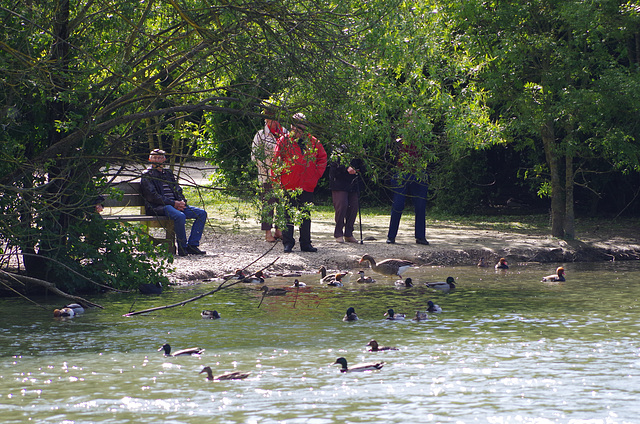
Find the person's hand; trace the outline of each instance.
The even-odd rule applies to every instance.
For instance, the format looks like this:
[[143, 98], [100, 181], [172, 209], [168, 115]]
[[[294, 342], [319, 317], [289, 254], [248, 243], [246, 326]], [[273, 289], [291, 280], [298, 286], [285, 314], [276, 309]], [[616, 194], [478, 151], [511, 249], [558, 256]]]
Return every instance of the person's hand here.
[[184, 211], [186, 207], [186, 202], [184, 201], [175, 201], [174, 208], [180, 211]]
[[357, 172], [357, 170], [350, 166], [347, 168], [347, 172], [352, 175], [356, 174]]

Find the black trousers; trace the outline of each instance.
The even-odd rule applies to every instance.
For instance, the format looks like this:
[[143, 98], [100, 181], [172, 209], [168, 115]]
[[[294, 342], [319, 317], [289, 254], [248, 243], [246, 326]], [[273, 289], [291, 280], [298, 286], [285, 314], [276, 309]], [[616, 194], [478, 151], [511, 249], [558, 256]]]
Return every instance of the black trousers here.
[[[311, 245], [311, 221], [309, 217], [306, 217], [301, 223], [299, 231], [300, 232], [299, 237], [300, 246], [303, 247]], [[305, 203], [313, 203], [313, 192], [302, 191], [299, 195], [291, 197], [289, 200], [289, 204], [294, 208], [301, 210]], [[291, 222], [289, 214], [286, 214], [285, 219], [286, 223], [286, 228], [282, 232], [283, 245], [292, 247], [295, 245], [294, 232], [294, 226]]]

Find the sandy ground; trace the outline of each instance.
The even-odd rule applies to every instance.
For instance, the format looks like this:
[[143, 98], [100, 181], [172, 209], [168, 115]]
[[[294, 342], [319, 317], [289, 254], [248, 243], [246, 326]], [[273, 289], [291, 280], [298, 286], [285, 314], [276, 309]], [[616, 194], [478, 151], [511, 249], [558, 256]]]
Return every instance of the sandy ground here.
[[[395, 245], [386, 244], [386, 234], [389, 216], [363, 217], [363, 243], [336, 243], [333, 237], [333, 221], [312, 218], [312, 241], [318, 252], [313, 253], [301, 252], [297, 243], [292, 253], [283, 253], [283, 244], [264, 242], [264, 234], [253, 221], [242, 224], [238, 230], [227, 230], [214, 224], [208, 227], [201, 243], [201, 249], [208, 251], [206, 256], [175, 257], [175, 272], [170, 277], [174, 283], [187, 283], [215, 278], [243, 268], [253, 272], [269, 265], [268, 272], [272, 275], [283, 275], [299, 272], [316, 272], [322, 264], [330, 270], [353, 270], [359, 268], [358, 260], [365, 254], [371, 254], [377, 261], [388, 258], [400, 258], [412, 260], [418, 265], [476, 265], [482, 257], [488, 266], [493, 266], [501, 256], [507, 258], [509, 263], [632, 260], [640, 259], [640, 237], [637, 229], [627, 231], [623, 237], [601, 229], [596, 229], [587, 234], [581, 234], [580, 241], [568, 242], [548, 236], [523, 233], [510, 233], [488, 228], [453, 226], [448, 223], [429, 222], [427, 232], [428, 246], [417, 245], [413, 236], [411, 217], [403, 218]], [[356, 239], [361, 239], [356, 225]]]

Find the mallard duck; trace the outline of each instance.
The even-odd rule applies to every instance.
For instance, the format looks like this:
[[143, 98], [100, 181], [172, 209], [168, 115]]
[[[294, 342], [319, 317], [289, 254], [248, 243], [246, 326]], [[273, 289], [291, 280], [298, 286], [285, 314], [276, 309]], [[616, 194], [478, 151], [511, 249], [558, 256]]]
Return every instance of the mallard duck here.
[[159, 351], [164, 350], [164, 356], [169, 356], [173, 357], [190, 355], [188, 356], [196, 356], [202, 354], [206, 349], [201, 349], [196, 347], [179, 350], [172, 354], [171, 351], [171, 346], [167, 343], [163, 344], [158, 350]]
[[385, 316], [387, 320], [405, 320], [406, 314], [401, 314], [395, 313], [393, 309], [390, 308], [384, 315]]
[[293, 285], [290, 287], [295, 288], [299, 288], [308, 286], [305, 284], [307, 283], [301, 282], [297, 279], [295, 279]]
[[550, 275], [543, 277], [541, 281], [544, 282], [561, 282], [566, 281], [565, 278], [565, 271], [563, 267], [558, 267], [556, 270], [556, 274]]
[[420, 321], [427, 320], [429, 319], [429, 315], [428, 312], [424, 311], [416, 311], [416, 314], [414, 318], [412, 319], [415, 321]]
[[504, 258], [500, 258], [498, 262], [495, 266], [496, 271], [497, 270], [502, 269], [508, 269], [509, 267], [506, 259]]
[[451, 277], [447, 277], [446, 282], [429, 282], [425, 283], [427, 287], [434, 289], [439, 290], [445, 293], [447, 293], [452, 289], [456, 287], [454, 278], [450, 276]]
[[399, 280], [395, 281], [395, 286], [401, 288], [409, 288], [413, 287], [412, 279], [411, 278], [407, 278], [403, 281], [404, 280]]
[[341, 284], [343, 283], [343, 279], [350, 273], [346, 272], [340, 272], [333, 274], [328, 274], [325, 266], [321, 266], [318, 272], [321, 274], [320, 282], [323, 284], [329, 284], [337, 281]]
[[375, 260], [372, 256], [365, 254], [359, 261], [360, 264], [366, 261], [369, 262], [372, 270], [382, 275], [395, 276], [401, 277], [401, 274], [411, 267], [415, 265], [413, 262], [407, 260], [399, 259], [386, 259], [378, 263], [377, 264]]
[[245, 283], [257, 284], [261, 284], [265, 281], [263, 272], [258, 270], [255, 274], [242, 278], [242, 281]]
[[369, 351], [374, 352], [382, 351], [395, 350], [399, 350], [398, 348], [385, 346], [379, 346], [378, 342], [375, 340], [372, 340], [366, 345], [370, 347]]
[[427, 303], [428, 305], [427, 312], [432, 313], [440, 313], [442, 312], [442, 308], [438, 305], [433, 303], [435, 302], [431, 301], [428, 301]]
[[342, 373], [351, 372], [359, 372], [380, 370], [385, 363], [381, 362], [362, 363], [352, 366], [354, 367], [349, 368], [347, 364], [347, 360], [343, 357], [339, 357], [341, 358], [337, 358], [333, 365], [338, 364], [342, 366], [340, 370]]
[[202, 369], [199, 374], [207, 373], [207, 380], [211, 381], [216, 380], [238, 380], [245, 379], [252, 373], [248, 372], [240, 372], [238, 371], [226, 373], [214, 376], [212, 370], [208, 365]]
[[155, 282], [157, 283], [151, 283], [141, 284], [139, 287], [139, 292], [142, 294], [148, 295], [153, 294], [162, 294], [163, 289], [161, 283], [159, 282]]
[[221, 317], [217, 311], [218, 310], [203, 310], [201, 313], [201, 317], [204, 319], [220, 319]]
[[376, 280], [371, 277], [363, 275], [365, 274], [364, 270], [361, 270], [357, 273], [359, 274], [359, 278], [355, 281], [358, 283], [375, 283]]
[[53, 314], [54, 317], [71, 317], [75, 316], [75, 312], [72, 308], [65, 307], [58, 309], [54, 309]]
[[271, 289], [267, 286], [266, 285], [261, 288], [262, 293], [263, 291], [263, 296], [277, 296], [286, 295], [288, 291], [286, 289], [282, 288], [271, 288]]
[[343, 318], [343, 321], [356, 321], [359, 319], [353, 307], [349, 307], [346, 312], [346, 313]]

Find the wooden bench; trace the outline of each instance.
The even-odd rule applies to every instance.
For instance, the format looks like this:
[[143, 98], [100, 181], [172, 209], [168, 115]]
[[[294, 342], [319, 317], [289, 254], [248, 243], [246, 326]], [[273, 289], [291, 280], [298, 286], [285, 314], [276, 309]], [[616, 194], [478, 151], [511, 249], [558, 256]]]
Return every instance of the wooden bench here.
[[165, 231], [165, 238], [153, 237], [154, 242], [165, 244], [172, 254], [176, 254], [176, 245], [174, 225], [174, 221], [165, 216], [145, 215], [145, 202], [141, 192], [141, 186], [140, 182], [122, 182], [115, 184], [114, 187], [123, 193], [122, 199], [107, 197], [103, 203], [104, 207], [112, 208], [111, 211], [116, 208], [139, 208], [139, 214], [106, 214], [102, 215], [104, 219], [108, 220], [134, 222], [142, 222], [147, 228], [163, 228]]

